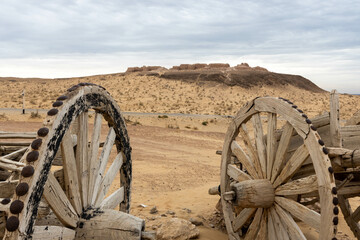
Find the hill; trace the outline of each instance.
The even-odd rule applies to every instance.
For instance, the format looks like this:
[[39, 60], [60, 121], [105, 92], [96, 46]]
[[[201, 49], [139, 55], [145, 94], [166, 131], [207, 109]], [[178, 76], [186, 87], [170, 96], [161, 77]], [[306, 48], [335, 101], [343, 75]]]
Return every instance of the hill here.
[[[224, 115], [233, 115], [248, 101], [258, 96], [279, 96], [290, 99], [310, 116], [318, 115], [329, 108], [329, 93], [323, 90], [308, 80], [299, 76], [273, 73], [259, 67], [252, 68], [240, 65], [232, 68], [225, 66], [204, 66], [203, 69], [195, 68], [194, 65], [186, 64], [167, 69], [158, 66], [152, 67], [140, 67], [135, 71], [130, 69], [125, 73], [121, 73], [73, 78], [52, 79], [0, 78], [0, 90], [2, 94], [0, 108], [22, 108], [22, 100], [21, 93], [25, 88], [26, 108], [37, 108], [48, 109], [56, 98], [71, 86], [83, 82], [90, 82], [104, 86], [120, 105], [122, 111], [139, 112], [172, 113], [207, 114]], [[360, 109], [360, 96], [348, 95], [340, 95], [342, 119], [348, 118]], [[245, 68], [240, 70], [235, 68]], [[189, 77], [180, 77], [185, 75]]]

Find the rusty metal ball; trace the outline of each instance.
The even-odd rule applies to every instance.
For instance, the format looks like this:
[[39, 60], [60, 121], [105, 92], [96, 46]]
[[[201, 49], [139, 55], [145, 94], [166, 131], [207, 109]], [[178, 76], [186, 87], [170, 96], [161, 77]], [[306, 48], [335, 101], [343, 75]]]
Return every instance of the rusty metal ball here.
[[311, 128], [313, 131], [317, 131], [317, 128], [316, 127], [312, 125]]
[[1, 204], [6, 205], [11, 201], [10, 198], [4, 198], [1, 202]]
[[28, 184], [24, 182], [25, 183], [21, 183], [17, 185], [16, 190], [15, 190], [17, 195], [19, 196], [23, 196], [27, 193], [29, 189], [29, 185]]
[[35, 139], [31, 144], [31, 148], [35, 150], [38, 150], [40, 147], [42, 143], [42, 139], [38, 138], [40, 139]]
[[13, 214], [18, 214], [22, 211], [24, 207], [24, 203], [23, 202], [19, 200], [16, 200], [12, 202], [10, 206], [10, 212]]
[[65, 95], [63, 95], [61, 96], [56, 99], [58, 101], [62, 101], [67, 99], [69, 98]]
[[37, 160], [39, 156], [39, 152], [37, 151], [33, 151], [29, 153], [28, 154], [26, 158], [27, 161], [29, 162], [33, 162]]
[[21, 175], [26, 178], [27, 177], [31, 177], [34, 173], [34, 169], [31, 165], [27, 165], [29, 166], [25, 166], [23, 169], [22, 168]]
[[331, 167], [329, 167], [328, 170], [332, 175], [334, 172], [333, 168]]
[[324, 149], [322, 149], [324, 153], [324, 154], [328, 154], [329, 152], [328, 148], [324, 147], [322, 148]]
[[54, 108], [50, 110], [47, 112], [48, 117], [49, 116], [53, 116], [57, 114], [58, 113], [58, 109], [54, 109]]
[[333, 218], [333, 223], [334, 225], [338, 225], [338, 217], [337, 216]]
[[44, 127], [42, 128], [40, 128], [37, 133], [39, 135], [37, 136], [44, 137], [48, 134], [49, 130], [48, 128]]
[[59, 107], [64, 104], [63, 103], [62, 101], [57, 101], [55, 102], [54, 102], [52, 106], [55, 107]]
[[337, 188], [335, 187], [332, 188], [332, 193], [335, 194], [337, 194]]
[[334, 207], [333, 212], [336, 216], [337, 215], [339, 214], [339, 208], [338, 207]]
[[333, 199], [333, 203], [334, 205], [338, 205], [339, 201], [337, 197], [334, 197]]
[[307, 124], [311, 124], [313, 122], [311, 120], [307, 118], [306, 121]]
[[325, 146], [323, 145], [325, 144], [323, 140], [319, 139], [318, 142], [321, 146]]
[[17, 229], [19, 225], [19, 220], [16, 216], [12, 216], [8, 218], [6, 222], [6, 228], [9, 232], [13, 232], [13, 231], [17, 230]]

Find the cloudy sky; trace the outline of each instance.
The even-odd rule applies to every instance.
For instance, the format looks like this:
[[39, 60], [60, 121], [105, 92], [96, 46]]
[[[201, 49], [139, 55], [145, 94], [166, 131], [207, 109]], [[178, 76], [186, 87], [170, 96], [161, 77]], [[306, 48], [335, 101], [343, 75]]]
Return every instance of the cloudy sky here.
[[225, 62], [235, 65], [245, 61], [252, 66], [261, 66], [275, 72], [298, 74], [308, 78], [326, 90], [337, 88], [340, 92], [360, 93], [360, 1], [306, 0], [293, 1], [267, 0], [254, 1], [232, 0], [198, 0], [194, 1], [146, 0], [131, 1], [123, 0], [53, 0], [49, 1], [31, 0], [0, 1], [0, 76], [37, 77], [65, 77], [122, 72], [129, 66], [160, 65], [167, 67], [184, 63], [197, 63]]

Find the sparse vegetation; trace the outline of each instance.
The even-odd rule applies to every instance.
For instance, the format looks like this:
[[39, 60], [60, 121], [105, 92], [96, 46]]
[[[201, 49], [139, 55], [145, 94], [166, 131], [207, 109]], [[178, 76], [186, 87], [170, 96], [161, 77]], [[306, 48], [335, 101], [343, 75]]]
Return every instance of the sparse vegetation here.
[[208, 121], [203, 121], [202, 124], [203, 126], [207, 126], [208, 125]]
[[163, 119], [165, 119], [169, 117], [166, 115], [159, 115], [158, 118]]
[[41, 116], [38, 111], [38, 110], [35, 112], [31, 112], [30, 117], [31, 118], [41, 118]]

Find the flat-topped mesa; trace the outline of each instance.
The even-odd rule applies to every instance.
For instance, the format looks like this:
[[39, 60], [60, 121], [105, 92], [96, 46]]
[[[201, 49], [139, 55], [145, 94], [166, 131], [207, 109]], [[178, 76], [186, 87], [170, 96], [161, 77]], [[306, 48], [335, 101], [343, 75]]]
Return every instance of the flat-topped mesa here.
[[212, 63], [208, 64], [202, 63], [198, 63], [194, 64], [181, 64], [178, 66], [174, 66], [169, 70], [190, 70], [215, 69], [223, 69], [230, 68], [230, 65], [227, 63]]

